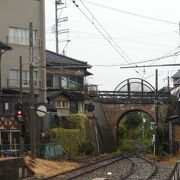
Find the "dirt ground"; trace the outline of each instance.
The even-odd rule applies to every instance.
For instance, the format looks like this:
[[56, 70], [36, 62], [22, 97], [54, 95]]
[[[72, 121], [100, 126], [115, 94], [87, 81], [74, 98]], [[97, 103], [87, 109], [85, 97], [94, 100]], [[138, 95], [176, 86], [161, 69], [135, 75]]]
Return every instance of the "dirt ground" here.
[[37, 157], [35, 161], [34, 161], [28, 156], [26, 156], [25, 159], [26, 164], [35, 172], [35, 176], [40, 177], [46, 177], [55, 175], [59, 173], [62, 173], [69, 170], [76, 168], [80, 166], [80, 164], [72, 162], [61, 161], [61, 162], [45, 160], [43, 159], [38, 159]]

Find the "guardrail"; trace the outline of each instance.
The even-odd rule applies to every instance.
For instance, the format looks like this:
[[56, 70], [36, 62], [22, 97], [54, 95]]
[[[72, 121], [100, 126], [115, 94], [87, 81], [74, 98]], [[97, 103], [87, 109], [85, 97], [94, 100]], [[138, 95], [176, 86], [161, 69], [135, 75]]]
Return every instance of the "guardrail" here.
[[180, 161], [178, 161], [174, 167], [169, 177], [169, 178], [166, 179], [168, 180], [179, 180], [180, 178]]

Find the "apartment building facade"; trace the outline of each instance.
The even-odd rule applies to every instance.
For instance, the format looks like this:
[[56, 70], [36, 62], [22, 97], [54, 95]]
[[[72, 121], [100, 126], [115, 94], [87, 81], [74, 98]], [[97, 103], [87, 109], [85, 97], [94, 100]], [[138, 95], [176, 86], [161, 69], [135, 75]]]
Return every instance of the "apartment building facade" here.
[[[38, 102], [46, 102], [46, 68], [41, 68], [46, 66], [45, 49], [45, 0], [0, 0], [1, 5], [0, 6], [0, 41], [7, 44], [11, 49], [5, 53], [1, 54], [1, 81], [0, 100], [1, 98], [0, 107], [0, 144], [4, 144], [9, 145], [13, 144], [15, 138], [17, 145], [20, 131], [19, 123], [14, 117], [14, 106], [17, 102], [19, 97], [20, 83], [19, 81], [20, 77], [20, 56], [22, 59], [22, 84], [23, 94], [25, 94], [23, 101], [28, 101], [29, 93], [30, 89], [29, 82], [30, 77], [29, 72], [30, 63], [33, 63], [34, 67], [34, 73], [33, 71], [34, 79], [34, 91], [36, 95]], [[29, 24], [32, 23], [33, 29], [33, 56], [30, 57], [29, 38]]]
[[0, 13], [0, 27], [1, 25], [0, 34], [0, 40], [3, 42], [7, 42], [13, 49], [2, 56], [2, 61], [1, 63], [2, 69], [1, 73], [2, 77], [1, 83], [1, 87], [10, 89], [19, 90], [19, 62], [20, 57], [21, 55], [23, 64], [22, 79], [23, 89], [25, 92], [29, 92], [29, 67], [30, 63], [29, 42], [29, 23], [31, 22], [33, 25], [33, 60], [35, 65], [34, 72], [34, 79], [35, 93], [39, 95], [39, 101], [46, 101], [46, 68], [38, 68], [38, 66], [46, 66], [45, 57], [45, 0], [9, 0], [3, 1], [1, 0]]

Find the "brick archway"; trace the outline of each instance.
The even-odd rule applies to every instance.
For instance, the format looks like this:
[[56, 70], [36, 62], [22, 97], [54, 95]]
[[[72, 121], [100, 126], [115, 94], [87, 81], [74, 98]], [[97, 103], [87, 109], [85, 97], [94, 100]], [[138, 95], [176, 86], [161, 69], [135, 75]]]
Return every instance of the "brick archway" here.
[[[120, 119], [126, 114], [129, 112], [134, 111], [142, 111], [150, 115], [153, 119], [155, 118], [154, 109], [154, 104], [101, 104], [102, 109], [105, 115], [106, 119], [108, 122], [111, 128], [113, 135], [116, 141], [117, 138], [116, 135], [117, 128], [119, 124]], [[162, 120], [165, 121], [167, 116], [167, 113], [168, 105], [162, 104], [159, 109], [161, 111], [159, 111], [162, 116]]]

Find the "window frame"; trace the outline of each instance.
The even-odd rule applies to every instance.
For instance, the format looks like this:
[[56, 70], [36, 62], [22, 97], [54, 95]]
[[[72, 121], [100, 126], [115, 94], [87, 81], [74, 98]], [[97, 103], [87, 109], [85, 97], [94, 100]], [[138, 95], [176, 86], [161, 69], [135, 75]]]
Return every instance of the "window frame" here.
[[[9, 40], [8, 40], [10, 44], [16, 44], [25, 45], [29, 45], [29, 29], [25, 28], [13, 27], [9, 27], [9, 33], [8, 31], [9, 36]], [[33, 30], [33, 44], [34, 46], [38, 46], [38, 32], [37, 30]]]

